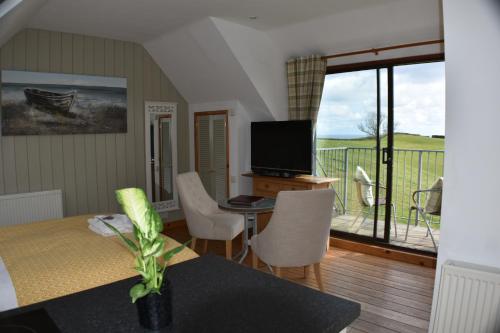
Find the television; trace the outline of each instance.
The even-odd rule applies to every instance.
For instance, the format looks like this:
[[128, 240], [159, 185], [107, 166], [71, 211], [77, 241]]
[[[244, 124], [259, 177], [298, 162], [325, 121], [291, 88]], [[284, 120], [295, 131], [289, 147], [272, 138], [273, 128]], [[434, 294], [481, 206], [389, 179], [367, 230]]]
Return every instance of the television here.
[[251, 122], [251, 168], [254, 173], [273, 176], [288, 177], [293, 177], [299, 174], [312, 174], [312, 164], [313, 158], [312, 154], [313, 144], [313, 126], [311, 120], [301, 120], [299, 121], [277, 121], [255, 122]]

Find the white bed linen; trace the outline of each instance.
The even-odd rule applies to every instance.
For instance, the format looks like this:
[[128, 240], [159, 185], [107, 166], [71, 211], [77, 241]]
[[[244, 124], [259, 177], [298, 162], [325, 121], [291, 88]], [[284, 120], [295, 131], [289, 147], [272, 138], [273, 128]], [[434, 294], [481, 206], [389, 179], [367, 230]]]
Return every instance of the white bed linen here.
[[7, 270], [1, 257], [0, 258], [0, 311], [3, 311], [18, 307], [17, 299], [14, 286]]

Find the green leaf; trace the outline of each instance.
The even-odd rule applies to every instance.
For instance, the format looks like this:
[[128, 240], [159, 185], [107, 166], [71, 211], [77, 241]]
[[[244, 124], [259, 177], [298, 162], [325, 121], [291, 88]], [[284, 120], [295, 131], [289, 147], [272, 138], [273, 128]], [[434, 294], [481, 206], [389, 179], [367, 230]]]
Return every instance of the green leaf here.
[[183, 250], [191, 241], [191, 239], [183, 244], [173, 249], [167, 251], [162, 254], [163, 259], [167, 262], [175, 255]]
[[146, 288], [144, 284], [140, 283], [135, 285], [130, 289], [129, 294], [132, 299], [132, 303], [135, 303], [137, 299], [147, 295], [151, 291], [147, 288]]
[[163, 238], [159, 238], [155, 240], [148, 248], [143, 251], [143, 256], [151, 256], [158, 257], [160, 256], [162, 252], [164, 247], [165, 241]]
[[117, 200], [126, 214], [143, 235], [149, 235], [152, 226], [147, 219], [146, 216], [151, 209], [153, 209], [145, 194], [143, 190], [138, 188], [127, 188], [125, 189], [121, 189], [116, 191]]
[[116, 234], [121, 238], [124, 243], [129, 249], [130, 250], [135, 253], [135, 252], [139, 251], [135, 243], [126, 237], [117, 229], [113, 226], [103, 220], [99, 218], [97, 218]]

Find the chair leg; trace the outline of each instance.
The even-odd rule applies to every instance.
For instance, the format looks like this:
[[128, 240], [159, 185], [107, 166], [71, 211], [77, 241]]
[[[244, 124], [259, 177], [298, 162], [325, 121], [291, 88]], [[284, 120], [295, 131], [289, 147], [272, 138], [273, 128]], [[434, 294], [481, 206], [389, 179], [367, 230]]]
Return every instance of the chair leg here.
[[252, 249], [252, 267], [255, 269], [259, 268], [258, 267], [258, 258], [255, 252]]
[[364, 216], [362, 221], [359, 226], [355, 232], [356, 233], [358, 233], [361, 228], [370, 214], [371, 214], [372, 210], [372, 208], [370, 208], [366, 214]]
[[276, 276], [280, 278], [282, 277], [282, 274], [281, 267], [274, 267], [275, 275]]
[[232, 258], [232, 240], [226, 240], [226, 259], [231, 260]]
[[410, 207], [409, 214], [407, 222], [407, 226], [406, 230], [405, 241], [407, 241], [409, 229], [409, 226], [411, 222], [411, 218], [412, 212], [413, 211]]
[[307, 279], [309, 275], [310, 265], [307, 265], [303, 267], [304, 271], [304, 278]]
[[207, 253], [208, 245], [208, 239], [205, 239], [203, 245], [203, 252], [204, 254]]
[[437, 246], [433, 235], [427, 215], [422, 211], [421, 212], [421, 213], [423, 217], [427, 227], [427, 230], [431, 237], [432, 242], [436, 252], [437, 252]]
[[314, 271], [318, 286], [320, 291], [324, 292], [324, 288], [321, 274], [320, 263], [316, 263], [312, 266], [314, 266]]
[[192, 250], [195, 250], [197, 238], [193, 237], [192, 238], [190, 246]]
[[394, 230], [395, 234], [395, 238], [397, 238], [398, 237], [397, 232], [397, 226], [396, 213], [396, 209], [394, 204], [392, 203], [391, 203], [393, 214]]

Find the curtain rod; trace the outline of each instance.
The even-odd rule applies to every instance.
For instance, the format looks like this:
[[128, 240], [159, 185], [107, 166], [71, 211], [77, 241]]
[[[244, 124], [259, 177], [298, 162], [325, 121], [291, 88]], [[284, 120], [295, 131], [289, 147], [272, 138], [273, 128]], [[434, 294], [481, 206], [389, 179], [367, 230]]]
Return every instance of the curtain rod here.
[[350, 52], [334, 54], [332, 55], [324, 56], [321, 58], [326, 60], [334, 58], [344, 57], [348, 56], [364, 54], [373, 53], [378, 56], [379, 52], [397, 49], [413, 47], [435, 44], [440, 44], [444, 43], [444, 39], [438, 40], [433, 40], [404, 44], [397, 45], [378, 48], [374, 48]]

